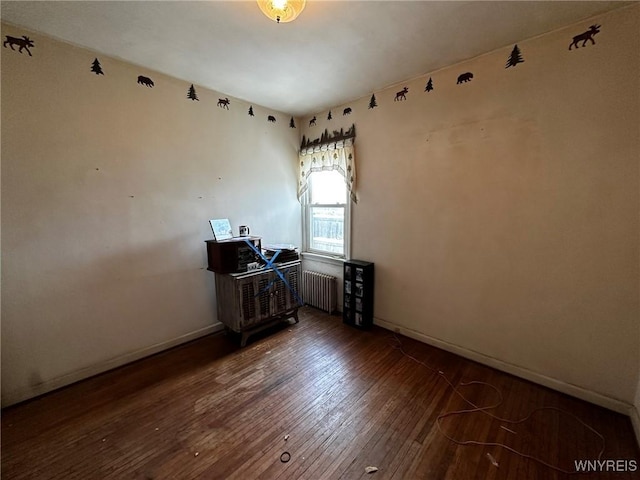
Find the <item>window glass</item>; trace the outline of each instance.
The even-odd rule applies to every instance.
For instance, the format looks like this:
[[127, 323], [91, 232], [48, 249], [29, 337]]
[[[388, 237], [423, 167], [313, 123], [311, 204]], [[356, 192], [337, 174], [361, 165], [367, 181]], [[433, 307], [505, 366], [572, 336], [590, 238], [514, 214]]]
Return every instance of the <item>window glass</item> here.
[[311, 204], [345, 204], [347, 197], [346, 185], [343, 177], [338, 171], [321, 171], [310, 174]]
[[344, 252], [344, 219], [345, 207], [318, 207], [310, 206], [310, 248], [314, 250], [318, 250], [329, 253], [342, 255]]
[[347, 189], [342, 175], [335, 171], [312, 172], [309, 179], [309, 201], [305, 217], [308, 240], [308, 250], [342, 256], [345, 252], [345, 231], [347, 208]]

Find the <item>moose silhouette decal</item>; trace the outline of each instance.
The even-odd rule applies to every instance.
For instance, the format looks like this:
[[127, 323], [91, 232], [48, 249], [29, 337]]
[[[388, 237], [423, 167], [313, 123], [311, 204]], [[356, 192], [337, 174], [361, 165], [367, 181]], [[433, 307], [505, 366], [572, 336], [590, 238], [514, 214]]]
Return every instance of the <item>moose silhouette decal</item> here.
[[579, 48], [578, 42], [582, 41], [582, 45], [584, 48], [588, 40], [593, 44], [595, 44], [593, 37], [596, 34], [600, 32], [601, 25], [594, 24], [590, 26], [589, 30], [586, 31], [579, 35], [574, 36], [572, 42], [569, 46], [570, 51], [574, 45], [577, 48]]
[[394, 101], [397, 101], [406, 100], [406, 93], [408, 93], [408, 88], [405, 86], [402, 91], [397, 92], [395, 96]]
[[471, 81], [473, 78], [473, 73], [469, 72], [467, 72], [458, 76], [457, 83], [458, 84], [465, 83]]
[[32, 55], [30, 51], [28, 47], [34, 47], [33, 41], [26, 36], [22, 36], [22, 38], [13, 37], [7, 35], [3, 45], [6, 49], [7, 43], [11, 49], [15, 51], [14, 45], [20, 46], [18, 52], [21, 53], [24, 48], [31, 57]]
[[137, 83], [140, 84], [144, 85], [151, 88], [154, 86], [154, 82], [149, 78], [144, 76], [138, 76]]
[[223, 99], [219, 99], [217, 105], [218, 106], [222, 108], [226, 108], [228, 111], [229, 109], [230, 100], [226, 97]]
[[313, 126], [317, 125], [316, 124], [317, 119], [315, 115], [310, 121], [309, 124], [310, 127]]

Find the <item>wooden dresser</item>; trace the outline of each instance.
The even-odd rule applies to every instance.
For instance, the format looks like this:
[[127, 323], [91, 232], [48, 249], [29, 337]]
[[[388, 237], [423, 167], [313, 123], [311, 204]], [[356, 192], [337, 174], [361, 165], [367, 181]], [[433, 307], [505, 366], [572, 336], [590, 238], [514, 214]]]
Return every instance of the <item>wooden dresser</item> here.
[[273, 268], [262, 268], [258, 270], [239, 273], [215, 273], [215, 278], [218, 320], [224, 325], [226, 330], [241, 334], [240, 346], [245, 346], [247, 339], [250, 335], [291, 317], [298, 323], [297, 311], [299, 307], [299, 287], [301, 276], [301, 261], [294, 261], [277, 265], [278, 270], [286, 280], [288, 287]]

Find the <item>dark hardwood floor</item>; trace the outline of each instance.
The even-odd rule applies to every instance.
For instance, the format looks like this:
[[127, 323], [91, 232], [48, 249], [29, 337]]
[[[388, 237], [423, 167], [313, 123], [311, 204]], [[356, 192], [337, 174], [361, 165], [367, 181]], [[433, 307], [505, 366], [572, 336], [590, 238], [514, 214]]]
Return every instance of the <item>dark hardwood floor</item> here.
[[[252, 339], [243, 350], [222, 334], [209, 336], [2, 411], [2, 479], [354, 479], [557, 479], [574, 478], [495, 446], [459, 445], [444, 437], [503, 444], [565, 470], [574, 470], [574, 460], [598, 458], [600, 439], [573, 418], [553, 410], [535, 412], [530, 419], [517, 425], [501, 422], [479, 412], [448, 416], [441, 419], [442, 433], [437, 428], [438, 415], [469, 407], [440, 376], [401, 352], [392, 333], [376, 327], [368, 333], [344, 326], [339, 318], [304, 307], [297, 325], [282, 326]], [[603, 435], [605, 442], [604, 459], [640, 460], [630, 421], [624, 416], [519, 379], [401, 336], [404, 352], [441, 371], [455, 384], [471, 381], [487, 382], [502, 391], [503, 403], [491, 412], [510, 419], [523, 418], [537, 407], [548, 406], [570, 411]], [[486, 385], [476, 384], [459, 388], [473, 402], [483, 406], [495, 403], [498, 394]], [[586, 473], [585, 478], [628, 479], [640, 477], [637, 472]], [[286, 464], [279, 459], [285, 450], [292, 456]], [[377, 466], [378, 472], [365, 474], [366, 466]]]

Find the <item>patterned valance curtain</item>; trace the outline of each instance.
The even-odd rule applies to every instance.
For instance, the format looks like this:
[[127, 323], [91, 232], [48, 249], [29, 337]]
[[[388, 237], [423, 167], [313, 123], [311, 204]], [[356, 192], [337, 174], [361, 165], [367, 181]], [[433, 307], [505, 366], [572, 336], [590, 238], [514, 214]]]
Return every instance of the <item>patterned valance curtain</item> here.
[[301, 150], [299, 157], [299, 169], [298, 200], [300, 200], [308, 188], [308, 178], [310, 174], [314, 172], [335, 170], [339, 172], [344, 178], [350, 197], [354, 203], [358, 203], [355, 192], [356, 182], [356, 174], [355, 151], [353, 139], [346, 140]]

